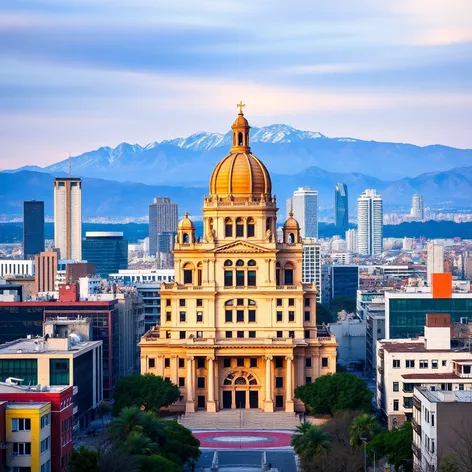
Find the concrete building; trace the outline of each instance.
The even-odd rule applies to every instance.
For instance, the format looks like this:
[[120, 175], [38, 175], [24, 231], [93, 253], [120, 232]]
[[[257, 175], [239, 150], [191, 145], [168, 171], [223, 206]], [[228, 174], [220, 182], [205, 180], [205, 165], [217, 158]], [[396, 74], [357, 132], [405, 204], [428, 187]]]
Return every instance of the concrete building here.
[[169, 197], [156, 197], [149, 206], [149, 252], [151, 256], [156, 256], [159, 248], [162, 253], [163, 245], [163, 238], [158, 236], [163, 233], [172, 233], [175, 237], [175, 232], [178, 222], [178, 207], [177, 203], [172, 203]]
[[123, 238], [123, 232], [86, 232], [85, 238], [82, 242], [82, 249], [83, 257], [87, 262], [95, 265], [96, 273], [102, 277], [107, 278], [110, 273], [115, 273], [122, 269], [128, 269], [128, 241]]
[[350, 229], [345, 232], [346, 248], [347, 251], [353, 253], [357, 253], [358, 251], [358, 243], [357, 238], [358, 240], [357, 230], [355, 229]]
[[118, 273], [114, 273], [110, 274], [109, 279], [117, 283], [125, 285], [132, 285], [137, 283], [144, 284], [158, 282], [173, 282], [175, 277], [175, 269], [129, 269], [127, 270], [119, 270]]
[[335, 187], [335, 222], [337, 229], [339, 229], [342, 235], [348, 229], [349, 221], [348, 193], [347, 184], [341, 183], [337, 183]]
[[36, 293], [55, 291], [55, 281], [58, 269], [59, 251], [56, 249], [43, 252], [35, 256], [35, 269], [36, 289]]
[[375, 189], [367, 189], [362, 193], [358, 199], [357, 217], [358, 223], [358, 252], [362, 255], [370, 255], [374, 256], [379, 255], [383, 252], [383, 202], [381, 196], [377, 194]]
[[197, 240], [194, 226], [187, 214], [178, 226], [174, 252], [176, 263], [176, 282], [163, 284], [161, 289], [162, 313], [161, 325], [146, 333], [141, 342], [141, 373], [151, 372], [169, 378], [181, 388], [182, 401], [171, 406], [172, 410], [190, 413], [198, 409], [214, 412], [220, 409], [251, 408], [272, 412], [276, 409], [291, 413], [304, 410], [304, 405], [294, 397], [294, 388], [327, 373], [334, 372], [336, 363], [336, 339], [326, 331], [316, 327], [316, 285], [302, 283], [302, 240], [298, 223], [290, 216], [283, 226], [283, 243], [275, 240], [277, 208], [269, 173], [261, 161], [251, 154], [249, 143], [249, 125], [241, 111], [232, 127], [233, 145], [229, 154], [216, 165], [210, 180], [210, 191], [203, 204], [203, 239]]
[[26, 260], [44, 251], [45, 247], [44, 226], [44, 201], [24, 201], [23, 224], [23, 254]]
[[365, 345], [366, 371], [371, 374], [375, 374], [377, 367], [377, 342], [385, 338], [385, 306], [384, 302], [374, 302], [366, 304], [364, 312], [365, 313], [366, 329], [366, 343]]
[[60, 259], [67, 259], [82, 260], [82, 183], [80, 178], [69, 178], [56, 178], [54, 182], [54, 246], [59, 249]]
[[300, 228], [300, 233], [302, 238], [318, 238], [318, 192], [308, 187], [302, 187], [295, 191], [292, 198], [287, 200], [287, 216], [292, 212], [295, 219], [299, 222]]
[[466, 470], [465, 465], [470, 463], [470, 452], [471, 448], [470, 439], [470, 418], [472, 414], [472, 391], [433, 391], [425, 387], [415, 387], [413, 401], [413, 441], [412, 445], [414, 465], [414, 470], [432, 472], [441, 470], [442, 462], [447, 458], [456, 464], [457, 470]]
[[330, 265], [330, 275], [331, 281], [330, 285], [331, 289], [330, 297], [331, 299], [339, 297], [343, 297], [355, 299], [356, 297], [359, 286], [359, 267], [356, 265]]
[[380, 340], [377, 344], [377, 406], [387, 420], [389, 428], [400, 425], [406, 420], [411, 420], [413, 411], [413, 390], [415, 386], [426, 386], [432, 390], [446, 390], [451, 391], [470, 390], [472, 386], [472, 377], [471, 373], [472, 355], [467, 347], [451, 347], [451, 324], [449, 315], [437, 314], [428, 314], [424, 331], [424, 336], [412, 339]]
[[410, 216], [415, 220], [419, 221], [423, 221], [424, 219], [424, 199], [423, 195], [422, 195], [415, 193], [412, 198], [412, 205], [410, 213]]
[[338, 345], [337, 359], [339, 364], [345, 366], [351, 363], [359, 363], [359, 365], [364, 365], [366, 356], [366, 322], [355, 318], [344, 317], [344, 319], [339, 320], [335, 323], [330, 323], [330, 331], [336, 338]]
[[4, 278], [18, 276], [33, 276], [35, 271], [34, 262], [33, 260], [4, 259], [0, 259], [0, 278]]
[[302, 258], [302, 283], [315, 284], [318, 292], [317, 295], [317, 302], [321, 303], [322, 292], [321, 275], [321, 245], [314, 239], [308, 239], [304, 238], [302, 242], [303, 251]]
[[437, 273], [444, 273], [444, 246], [438, 244], [434, 241], [430, 241], [427, 245], [427, 284], [430, 286], [432, 283], [432, 274]]

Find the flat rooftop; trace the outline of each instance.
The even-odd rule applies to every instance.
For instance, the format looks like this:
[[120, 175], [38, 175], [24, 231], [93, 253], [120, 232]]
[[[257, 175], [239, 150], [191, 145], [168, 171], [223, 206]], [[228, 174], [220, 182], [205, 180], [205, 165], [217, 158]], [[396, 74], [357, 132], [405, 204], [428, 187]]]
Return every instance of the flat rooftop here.
[[444, 402], [453, 402], [468, 403], [472, 403], [472, 391], [441, 391], [443, 390], [436, 391], [432, 391], [426, 388], [416, 388], [425, 398], [431, 402], [441, 403]]
[[9, 402], [7, 407], [9, 408], [7, 409], [29, 409], [36, 410], [50, 405], [50, 403], [48, 402]]
[[18, 385], [11, 383], [4, 382], [0, 382], [0, 394], [7, 394], [38, 393], [61, 393], [68, 389], [73, 388], [72, 386], [68, 385], [58, 385], [52, 386], [48, 385], [47, 390], [43, 391], [38, 390], [35, 385], [30, 386], [28, 385]]
[[0, 345], [0, 355], [34, 354], [39, 355], [80, 352], [82, 350], [101, 342], [102, 341], [87, 341], [76, 343], [70, 343], [70, 349], [59, 349], [49, 348], [48, 343], [43, 340], [43, 338], [38, 338], [36, 339], [21, 339]]
[[423, 341], [419, 341], [415, 342], [411, 341], [411, 342], [400, 343], [400, 342], [395, 343], [395, 342], [390, 343], [388, 342], [381, 343], [381, 348], [388, 352], [408, 353], [409, 352], [464, 352], [464, 353], [468, 352], [468, 347], [459, 346], [457, 347], [452, 347], [449, 349], [426, 349]]

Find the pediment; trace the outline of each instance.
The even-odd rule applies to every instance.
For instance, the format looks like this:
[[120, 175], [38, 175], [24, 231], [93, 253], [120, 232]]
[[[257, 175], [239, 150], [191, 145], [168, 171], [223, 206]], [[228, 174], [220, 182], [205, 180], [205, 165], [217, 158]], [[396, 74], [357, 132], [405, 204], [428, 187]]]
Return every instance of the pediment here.
[[274, 251], [265, 248], [245, 241], [234, 241], [236, 242], [229, 243], [223, 246], [219, 247], [214, 250], [214, 253], [273, 253]]

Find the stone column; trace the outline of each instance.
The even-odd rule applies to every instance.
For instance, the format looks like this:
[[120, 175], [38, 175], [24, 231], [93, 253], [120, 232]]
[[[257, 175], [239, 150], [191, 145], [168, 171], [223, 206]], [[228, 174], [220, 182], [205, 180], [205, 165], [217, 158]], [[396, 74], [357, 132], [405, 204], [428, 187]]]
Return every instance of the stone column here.
[[214, 363], [215, 359], [212, 355], [207, 357], [208, 365], [208, 391], [207, 408], [207, 412], [212, 412], [212, 413], [216, 412], [215, 392], [215, 388], [214, 381], [215, 383], [214, 367]]
[[176, 385], [178, 385], [178, 356], [176, 355], [171, 355], [171, 381]]
[[159, 355], [158, 358], [158, 366], [157, 375], [164, 377], [164, 355]]
[[194, 392], [193, 379], [193, 363], [194, 357], [190, 355], [187, 359], [187, 377], [186, 386], [187, 394], [186, 409], [186, 413], [191, 413], [195, 412], [195, 406], [193, 396]]
[[264, 412], [274, 412], [274, 405], [272, 399], [272, 368], [271, 366], [272, 356], [265, 356], [266, 366], [266, 372], [265, 389], [265, 393]]
[[286, 389], [285, 412], [294, 412], [293, 391], [292, 373], [293, 365], [293, 355], [288, 355], [290, 356], [286, 356], [286, 386], [285, 391]]

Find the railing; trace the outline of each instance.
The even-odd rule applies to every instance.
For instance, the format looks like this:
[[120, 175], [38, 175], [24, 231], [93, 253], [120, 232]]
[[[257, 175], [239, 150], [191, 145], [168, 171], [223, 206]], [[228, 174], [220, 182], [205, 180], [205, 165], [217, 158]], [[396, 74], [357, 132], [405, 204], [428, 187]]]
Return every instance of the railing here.
[[380, 358], [383, 359], [384, 359], [384, 351], [383, 349], [379, 349], [379, 352], [378, 353]]
[[421, 437], [421, 425], [413, 418], [412, 418], [411, 422], [413, 430]]
[[421, 411], [421, 404], [420, 400], [416, 399], [418, 398], [414, 396], [413, 399], [413, 407], [420, 411]]
[[378, 371], [382, 376], [384, 372], [383, 366], [381, 365], [379, 365], [377, 371], [378, 369]]
[[276, 288], [278, 290], [295, 290], [299, 287], [296, 285], [277, 285]]
[[420, 460], [421, 460], [421, 449], [414, 443], [412, 443], [412, 450], [414, 455]]

